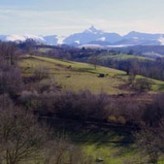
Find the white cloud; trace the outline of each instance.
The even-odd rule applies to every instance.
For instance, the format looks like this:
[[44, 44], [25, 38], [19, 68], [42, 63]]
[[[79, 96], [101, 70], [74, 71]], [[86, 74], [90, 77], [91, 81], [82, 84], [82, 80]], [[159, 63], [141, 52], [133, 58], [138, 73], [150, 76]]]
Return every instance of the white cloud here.
[[0, 33], [2, 34], [4, 33], [9, 34], [13, 33], [22, 34], [26, 33], [39, 34], [54, 34], [67, 35], [73, 33], [82, 31], [92, 25], [105, 31], [113, 32], [117, 32], [121, 34], [124, 34], [128, 32], [133, 30], [138, 31], [157, 33], [157, 32], [162, 33], [164, 32], [164, 24], [160, 20], [146, 19], [114, 19], [113, 17], [105, 16], [100, 15], [100, 16], [95, 15], [86, 13], [81, 13], [76, 11], [70, 10], [69, 11], [65, 10], [60, 10], [56, 11], [50, 10], [51, 11], [45, 10], [37, 10], [39, 11], [31, 10], [27, 10], [29, 9], [24, 10], [13, 8], [14, 9], [8, 8], [9, 9], [0, 8], [0, 18], [1, 26]]
[[117, 20], [99, 19], [89, 19], [87, 20], [88, 24], [92, 24], [99, 28], [104, 30], [105, 31], [113, 32], [117, 32], [121, 34], [124, 34], [131, 31], [152, 32], [150, 33], [164, 33], [164, 24], [160, 22], [156, 21], [144, 20], [133, 20], [129, 21]]

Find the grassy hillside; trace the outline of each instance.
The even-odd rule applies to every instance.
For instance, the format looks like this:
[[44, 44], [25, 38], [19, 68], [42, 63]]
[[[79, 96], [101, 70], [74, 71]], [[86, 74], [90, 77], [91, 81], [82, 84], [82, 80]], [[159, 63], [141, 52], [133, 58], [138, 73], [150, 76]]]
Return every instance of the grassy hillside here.
[[136, 55], [120, 54], [116, 54], [118, 55], [103, 55], [99, 58], [101, 59], [105, 60], [103, 59], [108, 59], [123, 60], [131, 59], [146, 60], [154, 60], [151, 58], [142, 56]]
[[[88, 89], [94, 92], [94, 93], [105, 92], [112, 94], [115, 94], [125, 92], [125, 91], [119, 89], [119, 86], [124, 84], [124, 82], [126, 79], [125, 73], [122, 71], [120, 71], [104, 67], [97, 66], [97, 68], [90, 64], [81, 63], [69, 61], [65, 61], [61, 60], [42, 57], [38, 57], [34, 56], [35, 57], [30, 57], [24, 58], [21, 60], [20, 65], [23, 71], [23, 73], [28, 74], [32, 73], [33, 70], [37, 67], [43, 67], [43, 68], [48, 70], [50, 77], [55, 79], [55, 81], [59, 84], [65, 89], [70, 89], [76, 91], [87, 89]], [[100, 73], [106, 74], [104, 78], [100, 78], [98, 77]]]
[[[99, 66], [97, 66], [95, 70], [95, 66], [91, 64], [75, 62], [62, 60], [36, 56], [31, 56], [33, 57], [26, 57], [22, 58], [19, 64], [22, 69], [23, 74], [28, 76], [29, 75], [37, 68], [41, 68], [48, 71], [46, 72], [49, 74], [50, 78], [55, 79], [55, 80], [58, 84], [62, 86], [63, 89], [77, 91], [86, 89], [90, 90], [94, 93], [107, 92], [105, 93], [112, 94], [117, 94], [130, 92], [123, 88], [122, 86], [127, 83], [128, 77], [125, 72], [105, 67]], [[162, 81], [152, 80], [153, 84], [152, 91], [164, 91], [164, 82]], [[105, 77], [97, 77], [101, 74], [105, 74]]]

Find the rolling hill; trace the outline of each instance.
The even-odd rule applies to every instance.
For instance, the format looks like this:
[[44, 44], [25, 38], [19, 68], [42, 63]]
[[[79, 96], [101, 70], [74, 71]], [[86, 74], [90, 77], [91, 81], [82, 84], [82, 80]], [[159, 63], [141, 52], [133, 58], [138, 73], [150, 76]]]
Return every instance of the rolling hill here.
[[[105, 67], [100, 66], [96, 66], [96, 70], [94, 65], [85, 63], [82, 63], [70, 61], [51, 58], [46, 57], [34, 56], [27, 56], [22, 58], [21, 59], [19, 64], [21, 68], [24, 75], [28, 76], [34, 72], [36, 68], [41, 68], [47, 71], [47, 74], [49, 74], [49, 77], [61, 86], [63, 89], [68, 90], [78, 91], [83, 90], [89, 90], [95, 93], [105, 92], [109, 94], [116, 94], [127, 93], [132, 92], [126, 89], [128, 88], [121, 87], [126, 85], [128, 81], [128, 77], [125, 72]], [[164, 82], [156, 80], [150, 79], [152, 82], [152, 87], [151, 91], [163, 91], [164, 89]], [[102, 74], [105, 77], [101, 77]], [[140, 75], [139, 78], [141, 77]]]

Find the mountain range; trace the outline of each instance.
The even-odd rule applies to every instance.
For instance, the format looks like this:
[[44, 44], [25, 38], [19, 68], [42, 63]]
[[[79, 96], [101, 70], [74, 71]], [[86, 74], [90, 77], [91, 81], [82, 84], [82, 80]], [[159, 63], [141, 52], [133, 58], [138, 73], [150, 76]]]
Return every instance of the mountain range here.
[[10, 35], [0, 35], [0, 40], [3, 41], [21, 42], [26, 40], [28, 39], [32, 39], [39, 43], [41, 43], [49, 45], [54, 45], [63, 44], [80, 47], [123, 47], [139, 45], [164, 45], [164, 34], [158, 34], [144, 33], [132, 31], [127, 34], [122, 36], [116, 33], [113, 33], [105, 32], [96, 28], [92, 25], [91, 27], [87, 29], [80, 33], [75, 33], [66, 37], [54, 35], [43, 36], [39, 35], [40, 36], [34, 35], [14, 35], [16, 34]]

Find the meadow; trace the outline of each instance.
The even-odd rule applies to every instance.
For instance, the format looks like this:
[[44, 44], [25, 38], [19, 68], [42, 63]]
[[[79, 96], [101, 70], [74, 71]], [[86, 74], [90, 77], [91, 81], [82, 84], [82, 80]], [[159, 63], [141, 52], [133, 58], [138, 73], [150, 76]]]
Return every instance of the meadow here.
[[[105, 67], [101, 66], [96, 66], [92, 64], [83, 63], [70, 61], [45, 57], [35, 56], [27, 56], [23, 58], [22, 58], [19, 64], [21, 68], [24, 75], [27, 76], [33, 73], [37, 68], [46, 71], [50, 78], [60, 85], [63, 89], [68, 90], [76, 91], [85, 90], [89, 90], [95, 93], [105, 92], [105, 93], [113, 95], [114, 94], [119, 94], [133, 92], [123, 87], [128, 81], [129, 76], [123, 71], [118, 70]], [[149, 79], [152, 83], [151, 92], [162, 91], [164, 91], [164, 82], [159, 80]], [[142, 76], [137, 76], [137, 78], [142, 78]], [[102, 75], [104, 77], [99, 77]]]

